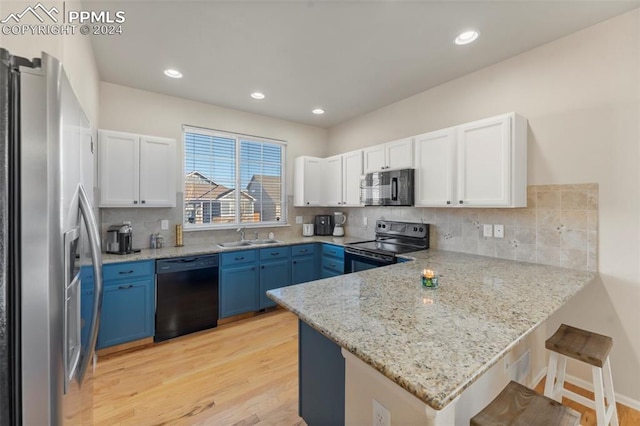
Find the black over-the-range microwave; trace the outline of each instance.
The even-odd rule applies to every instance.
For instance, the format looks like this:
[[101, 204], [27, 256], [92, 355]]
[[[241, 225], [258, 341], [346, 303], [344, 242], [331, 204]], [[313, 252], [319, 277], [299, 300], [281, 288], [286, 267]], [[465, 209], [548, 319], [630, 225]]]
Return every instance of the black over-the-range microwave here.
[[360, 201], [363, 206], [414, 206], [414, 169], [402, 169], [369, 173], [363, 176], [360, 187]]

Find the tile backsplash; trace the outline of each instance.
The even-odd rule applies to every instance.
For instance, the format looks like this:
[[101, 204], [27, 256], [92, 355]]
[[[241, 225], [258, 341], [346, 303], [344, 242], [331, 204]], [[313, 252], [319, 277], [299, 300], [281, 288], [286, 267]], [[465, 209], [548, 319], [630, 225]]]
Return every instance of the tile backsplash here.
[[[430, 223], [430, 246], [435, 248], [501, 258], [560, 266], [576, 269], [597, 271], [598, 211], [598, 184], [577, 184], [573, 185], [549, 185], [529, 186], [527, 207], [512, 209], [389, 207], [344, 208], [347, 214], [346, 234], [353, 237], [371, 238], [374, 232], [375, 221], [380, 218], [404, 221]], [[504, 224], [504, 238], [483, 237], [483, 224]], [[368, 225], [363, 225], [366, 216]]]
[[[379, 218], [431, 224], [430, 247], [501, 258], [560, 266], [576, 269], [597, 271], [598, 213], [598, 184], [577, 184], [573, 185], [547, 185], [529, 186], [527, 207], [513, 209], [390, 207], [332, 208], [294, 208], [292, 197], [288, 197], [288, 214], [290, 226], [269, 228], [256, 228], [263, 239], [271, 231], [279, 238], [302, 235], [302, 224], [295, 224], [295, 216], [303, 216], [305, 223], [311, 223], [315, 214], [329, 214], [335, 211], [344, 211], [347, 216], [345, 231], [347, 236], [365, 239], [373, 239], [375, 222]], [[175, 245], [175, 224], [182, 223], [182, 212], [180, 208], [101, 209], [102, 234], [105, 239], [108, 226], [127, 220], [132, 222], [135, 247], [148, 248], [150, 234], [162, 232], [167, 246]], [[214, 231], [184, 232], [184, 241], [186, 245], [218, 242], [239, 239], [235, 229]], [[504, 224], [504, 238], [483, 237], [483, 224]], [[161, 231], [159, 222], [167, 218], [170, 223], [169, 231]], [[178, 193], [177, 202], [179, 206], [182, 202], [182, 193]], [[248, 239], [254, 237], [250, 228], [247, 232]]]

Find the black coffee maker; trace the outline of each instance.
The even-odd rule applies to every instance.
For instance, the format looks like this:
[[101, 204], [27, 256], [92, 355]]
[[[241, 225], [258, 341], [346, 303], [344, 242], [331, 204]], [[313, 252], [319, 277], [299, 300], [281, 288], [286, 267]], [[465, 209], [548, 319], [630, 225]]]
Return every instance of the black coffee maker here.
[[314, 230], [314, 234], [320, 236], [330, 236], [333, 234], [334, 224], [334, 219], [333, 215], [316, 215], [315, 217]]

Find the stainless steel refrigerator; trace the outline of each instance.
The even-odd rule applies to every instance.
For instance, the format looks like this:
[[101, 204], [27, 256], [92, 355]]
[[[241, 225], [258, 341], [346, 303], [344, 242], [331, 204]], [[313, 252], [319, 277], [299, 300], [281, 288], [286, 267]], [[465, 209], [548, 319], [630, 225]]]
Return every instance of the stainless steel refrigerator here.
[[[100, 238], [91, 202], [93, 189], [93, 150], [91, 129], [60, 62], [47, 54], [32, 60], [13, 56], [0, 47], [0, 341], [0, 425], [33, 425], [92, 424], [93, 357], [97, 334], [102, 295], [102, 280]], [[93, 286], [89, 291], [80, 276], [92, 276]], [[81, 290], [90, 297], [82, 299]]]

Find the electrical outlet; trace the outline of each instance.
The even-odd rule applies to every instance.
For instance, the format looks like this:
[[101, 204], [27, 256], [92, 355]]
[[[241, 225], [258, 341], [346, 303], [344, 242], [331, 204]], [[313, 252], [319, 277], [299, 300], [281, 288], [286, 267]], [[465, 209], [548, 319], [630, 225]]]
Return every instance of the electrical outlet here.
[[367, 216], [364, 216], [363, 219], [363, 226], [367, 226], [368, 224], [368, 220]]
[[390, 412], [381, 404], [377, 400], [373, 399], [373, 426], [391, 426], [390, 416]]
[[169, 221], [167, 220], [161, 220], [161, 229], [164, 230], [168, 230], [169, 228]]
[[494, 234], [495, 238], [504, 238], [504, 225], [500, 224], [495, 224], [494, 227]]
[[296, 216], [295, 219], [295, 223], [298, 224], [303, 224], [303, 216]]
[[483, 227], [483, 236], [486, 237], [492, 237], [493, 235], [493, 229], [492, 225], [488, 224], [484, 224]]

